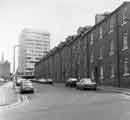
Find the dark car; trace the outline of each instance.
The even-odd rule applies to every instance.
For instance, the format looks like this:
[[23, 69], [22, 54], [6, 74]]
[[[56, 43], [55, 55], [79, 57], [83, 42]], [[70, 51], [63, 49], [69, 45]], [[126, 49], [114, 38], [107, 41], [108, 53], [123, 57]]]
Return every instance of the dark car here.
[[89, 89], [96, 90], [97, 86], [95, 81], [94, 83], [90, 78], [83, 78], [78, 82], [76, 84], [76, 88], [79, 89]]
[[20, 93], [34, 93], [34, 88], [31, 81], [27, 80], [23, 80], [21, 83], [20, 89]]
[[48, 85], [49, 84], [53, 84], [53, 79], [49, 78], [47, 80]]
[[79, 81], [75, 78], [70, 78], [66, 81], [65, 86], [75, 87], [76, 86], [76, 82]]

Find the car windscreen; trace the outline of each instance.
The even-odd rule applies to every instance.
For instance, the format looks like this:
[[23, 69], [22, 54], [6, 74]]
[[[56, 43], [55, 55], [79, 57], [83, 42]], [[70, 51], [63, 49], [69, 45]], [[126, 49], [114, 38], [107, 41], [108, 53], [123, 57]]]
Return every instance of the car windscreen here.
[[92, 83], [91, 79], [83, 79], [83, 83], [88, 83], [88, 84]]
[[77, 79], [75, 78], [71, 78], [68, 80], [73, 81], [77, 81]]
[[23, 86], [32, 86], [32, 83], [27, 81], [24, 81], [23, 84]]

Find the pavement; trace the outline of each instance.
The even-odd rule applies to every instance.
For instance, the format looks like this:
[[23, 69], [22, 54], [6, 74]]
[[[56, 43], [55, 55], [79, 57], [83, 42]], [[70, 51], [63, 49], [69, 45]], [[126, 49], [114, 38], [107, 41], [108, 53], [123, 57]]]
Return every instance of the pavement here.
[[0, 106], [4, 106], [12, 104], [17, 102], [19, 98], [18, 97], [18, 96], [15, 91], [13, 87], [13, 82], [10, 82], [6, 83], [4, 85], [0, 86]]
[[127, 95], [130, 95], [130, 88], [122, 88], [109, 86], [98, 86], [98, 89], [101, 90], [113, 92], [119, 93]]

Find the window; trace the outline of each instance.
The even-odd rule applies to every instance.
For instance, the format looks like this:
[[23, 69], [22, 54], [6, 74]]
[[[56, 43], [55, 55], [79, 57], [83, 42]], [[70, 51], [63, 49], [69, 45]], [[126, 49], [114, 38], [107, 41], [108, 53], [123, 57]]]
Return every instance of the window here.
[[122, 15], [122, 25], [123, 25], [127, 23], [127, 19], [126, 21], [127, 18], [126, 14], [127, 10], [126, 6], [123, 10]]
[[94, 71], [92, 69], [91, 75], [91, 79], [94, 80]]
[[124, 33], [123, 34], [123, 50], [129, 49], [128, 48], [128, 33], [126, 32]]
[[114, 41], [112, 39], [110, 42], [110, 50], [109, 55], [113, 55], [114, 53]]
[[94, 43], [93, 32], [91, 34], [91, 39], [90, 44], [92, 45]]
[[100, 48], [99, 51], [99, 59], [103, 59], [103, 48]]
[[128, 76], [129, 75], [128, 70], [128, 58], [125, 58], [124, 61], [124, 72], [123, 76]]
[[99, 38], [102, 39], [103, 37], [103, 30], [101, 26], [100, 25], [99, 32]]
[[101, 66], [100, 69], [100, 79], [103, 79], [104, 78], [103, 73], [103, 66]]
[[110, 33], [114, 31], [114, 19], [112, 17], [110, 20], [109, 30], [109, 34]]
[[94, 61], [94, 52], [92, 50], [90, 61], [92, 64]]
[[114, 64], [111, 64], [111, 78], [114, 78], [115, 77]]

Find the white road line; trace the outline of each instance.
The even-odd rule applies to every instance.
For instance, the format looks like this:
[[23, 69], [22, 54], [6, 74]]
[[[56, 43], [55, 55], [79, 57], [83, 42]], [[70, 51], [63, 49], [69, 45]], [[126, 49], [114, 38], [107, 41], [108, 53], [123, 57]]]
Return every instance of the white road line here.
[[128, 95], [122, 94], [122, 95], [125, 99], [129, 99], [130, 101], [130, 96]]
[[29, 98], [28, 100], [27, 96], [20, 96], [19, 94], [18, 98], [19, 96], [18, 102], [5, 106], [0, 106], [0, 111], [6, 110], [10, 110], [21, 106], [26, 104], [29, 103]]

